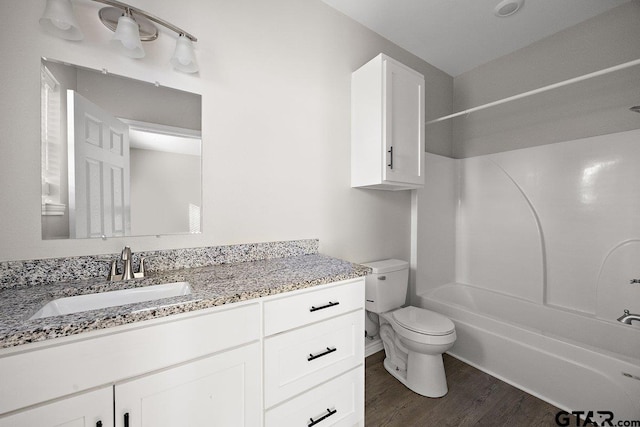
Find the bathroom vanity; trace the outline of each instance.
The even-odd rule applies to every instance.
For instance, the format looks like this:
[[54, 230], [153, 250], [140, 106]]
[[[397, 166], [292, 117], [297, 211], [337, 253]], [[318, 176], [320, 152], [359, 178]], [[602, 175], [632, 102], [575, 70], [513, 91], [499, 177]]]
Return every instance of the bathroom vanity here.
[[[362, 339], [364, 328], [364, 278], [367, 268], [317, 254], [176, 271], [146, 279], [151, 282], [185, 280], [193, 287], [190, 295], [41, 319], [2, 322], [0, 341], [0, 426], [96, 426], [139, 427], [222, 425], [257, 426], [314, 425], [364, 425], [364, 352]], [[130, 281], [125, 286], [139, 286], [148, 284]], [[47, 330], [55, 339], [46, 339]]]

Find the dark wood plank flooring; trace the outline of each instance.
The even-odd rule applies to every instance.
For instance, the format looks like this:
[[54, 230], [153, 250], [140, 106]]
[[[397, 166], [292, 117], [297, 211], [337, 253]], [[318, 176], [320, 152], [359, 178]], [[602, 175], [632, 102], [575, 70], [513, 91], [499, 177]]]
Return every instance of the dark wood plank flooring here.
[[[554, 418], [559, 409], [448, 355], [443, 355], [449, 391], [445, 397], [435, 399], [423, 397], [409, 390], [386, 371], [383, 366], [384, 352], [381, 351], [366, 358], [365, 369], [365, 423], [366, 427], [399, 426], [407, 427], [420, 426], [484, 426], [499, 427], [558, 426]], [[575, 418], [570, 422], [575, 425]]]

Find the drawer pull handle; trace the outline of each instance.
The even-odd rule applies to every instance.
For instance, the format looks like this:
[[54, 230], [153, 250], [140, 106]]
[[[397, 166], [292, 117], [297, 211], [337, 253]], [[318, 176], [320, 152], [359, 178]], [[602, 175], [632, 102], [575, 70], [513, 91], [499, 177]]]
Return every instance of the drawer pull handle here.
[[328, 308], [339, 305], [339, 302], [329, 302], [329, 303], [323, 306], [317, 307], [313, 306], [310, 308], [310, 312], [312, 312]]
[[129, 427], [129, 414], [128, 412], [124, 414], [124, 427]]
[[311, 361], [329, 354], [333, 352], [337, 351], [337, 349], [336, 347], [332, 348], [327, 347], [327, 350], [321, 353], [315, 355], [311, 354], [309, 354], [308, 361]]
[[307, 427], [311, 427], [315, 425], [333, 415], [337, 413], [336, 409], [331, 410], [327, 408], [327, 413], [315, 420], [312, 418], [310, 418], [310, 422]]

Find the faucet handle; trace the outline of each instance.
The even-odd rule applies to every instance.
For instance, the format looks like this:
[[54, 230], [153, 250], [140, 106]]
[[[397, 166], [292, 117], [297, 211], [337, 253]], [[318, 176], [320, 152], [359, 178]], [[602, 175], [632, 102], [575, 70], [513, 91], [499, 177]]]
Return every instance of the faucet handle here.
[[108, 274], [107, 279], [109, 281], [116, 280], [117, 274], [118, 276], [117, 267], [117, 260], [111, 260], [110, 263], [110, 270]]
[[146, 261], [150, 258], [155, 258], [158, 256], [156, 255], [151, 255], [147, 256], [142, 256], [140, 259], [139, 273], [134, 273], [134, 277], [137, 278], [141, 278], [146, 276]]
[[121, 277], [118, 273], [118, 260], [112, 259], [113, 260], [109, 260], [109, 274], [107, 274], [107, 280], [111, 282], [122, 279], [121, 278]]

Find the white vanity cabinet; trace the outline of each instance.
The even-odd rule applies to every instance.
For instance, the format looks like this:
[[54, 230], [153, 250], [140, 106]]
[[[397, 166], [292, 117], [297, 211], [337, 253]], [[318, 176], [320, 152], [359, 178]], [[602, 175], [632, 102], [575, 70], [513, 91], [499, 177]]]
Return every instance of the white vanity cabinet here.
[[211, 424], [252, 427], [262, 425], [261, 364], [261, 303], [253, 302], [198, 311], [43, 342], [25, 350], [0, 354], [0, 420], [0, 427], [64, 427], [119, 427], [166, 426], [197, 427]]
[[290, 296], [285, 296], [265, 302], [264, 379], [265, 427], [276, 427], [306, 425], [322, 427], [337, 425], [351, 426], [364, 424], [364, 279], [357, 279], [334, 285], [329, 285]]
[[364, 425], [364, 278], [357, 278], [218, 307], [89, 332], [0, 351], [0, 427], [203, 427], [212, 425], [244, 427], [310, 425], [311, 418], [318, 427], [334, 425]]
[[21, 411], [0, 419], [0, 427], [29, 427], [44, 426], [67, 427], [113, 427], [113, 387], [107, 386], [98, 389], [80, 394], [27, 410]]
[[210, 425], [255, 427], [261, 424], [260, 380], [261, 362], [259, 342], [220, 353], [166, 370], [70, 397], [28, 410], [0, 419], [0, 427], [33, 427], [37, 426], [64, 427], [114, 427], [114, 406], [115, 408], [115, 427], [148, 427], [205, 426]]
[[224, 352], [151, 375], [115, 384], [114, 388], [116, 421], [115, 427], [147, 427], [206, 426], [210, 425], [259, 427], [261, 421], [260, 382], [261, 360], [258, 342], [252, 344]]
[[424, 133], [425, 121], [424, 76], [384, 54], [380, 54], [352, 74], [351, 99], [351, 186], [387, 190], [399, 190], [420, 188], [424, 183], [424, 152], [425, 148]]

